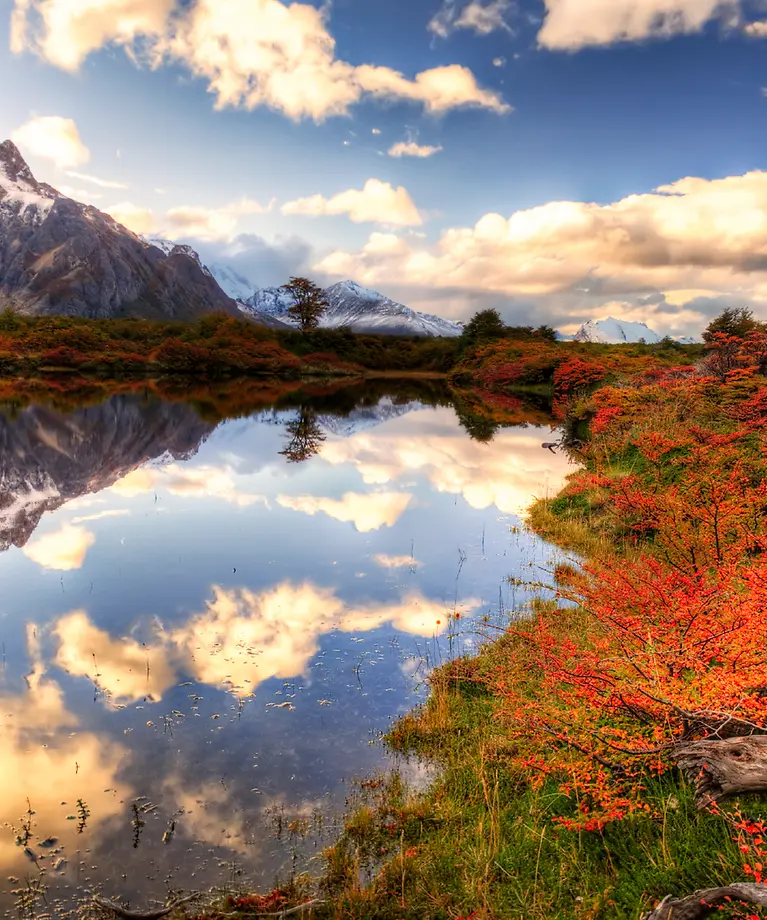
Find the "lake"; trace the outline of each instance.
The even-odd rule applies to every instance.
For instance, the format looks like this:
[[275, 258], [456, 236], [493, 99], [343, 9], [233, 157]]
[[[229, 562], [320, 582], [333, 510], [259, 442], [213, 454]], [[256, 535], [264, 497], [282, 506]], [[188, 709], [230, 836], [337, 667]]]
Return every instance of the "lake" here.
[[[239, 417], [217, 422], [211, 399], [165, 401], [148, 391], [115, 395], [77, 407], [24, 401], [0, 406], [0, 766], [0, 911], [16, 911], [46, 890], [46, 908], [95, 889], [141, 906], [173, 889], [198, 889], [237, 880], [271, 888], [276, 874], [306, 868], [341, 812], [352, 781], [390, 764], [379, 735], [423, 697], [429, 667], [475, 648], [484, 633], [523, 609], [528, 594], [507, 579], [546, 580], [556, 551], [525, 531], [520, 516], [534, 498], [557, 492], [571, 468], [565, 455], [540, 449], [555, 427], [543, 410], [509, 413], [509, 405], [480, 412], [455, 403], [443, 384], [379, 382], [365, 386], [294, 394]], [[418, 765], [402, 765], [417, 782]]]

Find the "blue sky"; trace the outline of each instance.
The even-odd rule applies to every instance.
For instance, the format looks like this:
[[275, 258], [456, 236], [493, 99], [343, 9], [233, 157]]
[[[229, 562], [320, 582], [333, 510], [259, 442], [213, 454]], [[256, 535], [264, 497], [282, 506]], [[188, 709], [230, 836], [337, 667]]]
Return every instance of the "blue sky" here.
[[645, 322], [663, 332], [694, 333], [726, 303], [747, 303], [767, 319], [767, 276], [760, 267], [767, 249], [767, 111], [766, 4], [715, 0], [538, 0], [336, 0], [332, 5], [246, 0], [5, 0], [0, 25], [0, 85], [7, 87], [0, 110], [0, 136], [15, 138], [38, 177], [113, 214], [136, 231], [192, 241], [206, 257], [230, 261], [259, 286], [282, 283], [290, 273], [304, 272], [329, 282], [348, 276], [419, 308], [462, 319], [480, 306], [497, 306], [509, 321], [550, 321], [564, 329], [611, 314]]

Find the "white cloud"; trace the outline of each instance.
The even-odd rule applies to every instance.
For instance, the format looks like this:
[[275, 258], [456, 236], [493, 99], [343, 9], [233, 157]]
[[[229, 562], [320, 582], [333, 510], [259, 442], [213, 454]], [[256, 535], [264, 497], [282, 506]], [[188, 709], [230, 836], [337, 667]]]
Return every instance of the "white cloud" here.
[[538, 37], [539, 44], [551, 50], [574, 51], [590, 46], [603, 46], [626, 41], [633, 42], [651, 39], [666, 39], [676, 35], [700, 32], [706, 24], [719, 18], [729, 25], [736, 19], [740, 8], [739, 0], [608, 0], [544, 0], [546, 16]]
[[287, 5], [277, 0], [200, 0], [190, 5], [171, 0], [15, 0], [12, 16], [11, 47], [14, 53], [30, 50], [63, 69], [76, 71], [91, 52], [111, 43], [124, 46], [134, 59], [145, 58], [154, 68], [169, 63], [182, 63], [195, 75], [205, 80], [218, 108], [232, 106], [251, 110], [265, 105], [294, 119], [311, 118], [319, 122], [331, 116], [344, 115], [365, 96], [416, 101], [435, 114], [470, 105], [500, 112], [509, 110], [497, 92], [481, 88], [471, 71], [456, 64], [422, 72], [411, 79], [392, 69], [370, 65], [355, 66], [335, 57], [335, 40], [328, 30], [329, 9], [296, 2]]
[[65, 169], [87, 163], [91, 153], [81, 140], [77, 126], [74, 120], [57, 116], [41, 116], [31, 118], [12, 133], [11, 138], [24, 154], [45, 158], [52, 161], [59, 168]]
[[318, 513], [323, 513], [341, 522], [351, 522], [357, 531], [366, 533], [386, 526], [393, 527], [411, 502], [412, 496], [406, 493], [385, 492], [368, 494], [352, 493], [345, 493], [340, 500], [309, 495], [279, 495], [277, 501], [281, 506], [313, 516]]
[[103, 519], [118, 517], [129, 516], [131, 512], [126, 509], [112, 509], [72, 518], [72, 523], [77, 524], [95, 521]]
[[479, 35], [487, 35], [498, 30], [512, 31], [505, 18], [512, 6], [511, 0], [494, 0], [484, 3], [479, 0], [472, 0], [460, 9], [455, 0], [445, 0], [442, 7], [429, 22], [427, 28], [439, 37], [446, 38], [457, 29], [468, 29]]
[[87, 677], [106, 692], [113, 702], [126, 702], [140, 699], [159, 700], [176, 679], [175, 669], [169, 664], [166, 649], [160, 645], [150, 645], [126, 638], [115, 639], [92, 623], [84, 611], [80, 610], [69, 613], [56, 622], [53, 633], [60, 645], [53, 664], [73, 675]]
[[755, 21], [747, 24], [744, 28], [744, 33], [748, 36], [754, 38], [767, 38], [767, 20], [762, 20], [760, 21]]
[[104, 196], [99, 193], [95, 193], [91, 190], [78, 188], [67, 185], [57, 184], [57, 190], [63, 195], [76, 201], [87, 204], [97, 201]]
[[[202, 612], [193, 614], [185, 624], [166, 632], [158, 624], [153, 639], [144, 644], [128, 638], [116, 639], [97, 627], [83, 610], [70, 612], [54, 623], [52, 632], [59, 644], [54, 663], [73, 675], [88, 678], [104, 690], [113, 704], [146, 698], [157, 703], [183, 672], [210, 686], [226, 686], [239, 693], [252, 693], [260, 683], [274, 677], [286, 679], [303, 674], [319, 647], [320, 638], [335, 629], [350, 632], [371, 631], [387, 623], [413, 635], [430, 637], [445, 631], [448, 620], [445, 604], [413, 592], [386, 604], [369, 601], [347, 604], [330, 589], [307, 582], [298, 585], [288, 581], [261, 591], [213, 586], [213, 596]], [[463, 601], [458, 609], [465, 614], [478, 609], [480, 602], [472, 598]], [[51, 708], [60, 708], [60, 693], [50, 691], [45, 699]], [[42, 706], [31, 716], [45, 722]]]
[[492, 62], [494, 67], [501, 68], [505, 67], [507, 60], [502, 56], [494, 58]]
[[72, 170], [67, 170], [66, 175], [77, 180], [90, 183], [102, 188], [115, 189], [126, 189], [129, 187], [127, 184], [113, 180], [106, 180], [98, 177]]
[[113, 493], [125, 498], [130, 498], [143, 494], [150, 494], [159, 489], [164, 489], [174, 496], [194, 498], [211, 498], [221, 500], [239, 507], [247, 507], [267, 501], [264, 496], [243, 491], [238, 487], [233, 470], [227, 466], [186, 466], [174, 463], [163, 467], [145, 467], [132, 471], [110, 488]]
[[[0, 798], [0, 827], [17, 827], [20, 817], [26, 814], [31, 798], [34, 811], [33, 830], [43, 838], [54, 833], [65, 853], [75, 852], [84, 839], [78, 836], [77, 822], [66, 819], [67, 813], [74, 812], [77, 799], [85, 801], [90, 809], [89, 826], [92, 833], [98, 834], [102, 827], [123, 811], [123, 803], [135, 793], [118, 778], [129, 762], [130, 752], [105, 738], [81, 729], [75, 716], [66, 709], [61, 686], [44, 675], [37, 629], [31, 622], [27, 627], [27, 642], [33, 670], [26, 676], [23, 694], [0, 694], [0, 773], [3, 777], [3, 794]], [[31, 867], [24, 849], [16, 844], [12, 832], [0, 836], [0, 865], [5, 876], [15, 874], [24, 877]]]
[[388, 149], [388, 156], [396, 158], [407, 157], [426, 158], [430, 157], [437, 153], [442, 151], [443, 147], [439, 146], [420, 145], [412, 141], [410, 142], [398, 142]]
[[374, 135], [379, 135], [381, 134], [381, 130], [377, 128], [373, 128], [371, 132]]
[[394, 188], [390, 183], [375, 179], [368, 179], [362, 189], [349, 189], [328, 199], [319, 194], [285, 203], [281, 209], [283, 214], [313, 216], [346, 214], [354, 223], [373, 222], [399, 226], [419, 226], [422, 222], [422, 218], [407, 190], [401, 186]]
[[59, 571], [69, 571], [81, 568], [88, 550], [95, 541], [95, 537], [89, 530], [66, 523], [56, 531], [33, 538], [23, 547], [22, 552], [30, 559], [43, 567]]
[[374, 563], [380, 567], [390, 569], [417, 566], [420, 564], [411, 556], [401, 555], [375, 554], [372, 558]]
[[522, 515], [535, 499], [552, 495], [559, 491], [572, 468], [566, 456], [541, 450], [541, 435], [519, 428], [500, 429], [491, 443], [480, 443], [467, 438], [458, 425], [453, 410], [442, 409], [414, 411], [375, 430], [360, 433], [347, 438], [333, 438], [324, 443], [320, 452], [323, 459], [334, 465], [351, 464], [367, 484], [391, 485], [419, 474], [427, 478], [438, 492], [462, 495], [466, 502], [475, 509], [484, 509], [494, 506], [503, 513]]
[[458, 65], [449, 65], [418, 73], [413, 81], [408, 80], [400, 73], [388, 68], [363, 65], [356, 68], [357, 78], [364, 89], [374, 95], [393, 100], [407, 100], [422, 103], [428, 113], [439, 115], [454, 109], [468, 106], [486, 108], [499, 114], [511, 113], [512, 109], [496, 92], [479, 87], [473, 74], [468, 68]]
[[170, 209], [162, 214], [156, 214], [153, 210], [137, 206], [130, 202], [122, 202], [104, 209], [116, 220], [140, 235], [161, 236], [172, 239], [193, 238], [210, 242], [232, 240], [238, 234], [240, 219], [245, 216], [266, 213], [272, 210], [274, 203], [264, 205], [250, 198], [244, 197], [237, 201], [215, 208], [200, 206], [182, 206]]
[[151, 209], [140, 207], [128, 201], [124, 201], [105, 208], [105, 212], [112, 216], [116, 221], [139, 235], [154, 235], [158, 229], [157, 218]]
[[695, 289], [767, 300], [767, 172], [755, 172], [713, 180], [688, 177], [649, 193], [630, 196], [610, 204], [556, 201], [505, 216], [487, 213], [471, 228], [448, 228], [433, 247], [389, 234], [374, 233], [359, 252], [334, 251], [314, 267], [331, 276], [352, 277], [369, 286], [390, 284], [392, 278], [416, 288], [533, 296], [567, 293], [576, 286], [602, 289], [606, 299], [633, 292], [660, 291], [672, 297], [675, 291]]
[[[432, 601], [418, 594], [410, 594], [390, 604], [362, 603], [347, 605], [331, 590], [309, 583], [299, 584], [285, 583], [261, 592], [213, 587], [214, 595], [204, 611], [169, 636], [171, 643], [187, 660], [184, 669], [199, 681], [215, 686], [223, 684], [240, 693], [252, 693], [261, 682], [274, 677], [285, 679], [303, 674], [319, 647], [319, 638], [336, 628], [346, 632], [370, 631], [388, 622], [409, 634], [427, 637], [443, 632], [447, 624], [447, 611], [442, 602]], [[471, 612], [480, 606], [479, 601], [470, 599], [463, 602], [462, 612]]]
[[168, 18], [176, 0], [15, 0], [11, 21], [11, 51], [17, 54], [29, 49], [63, 70], [77, 71], [88, 55], [110, 43], [127, 46], [140, 36], [159, 37], [168, 26]]

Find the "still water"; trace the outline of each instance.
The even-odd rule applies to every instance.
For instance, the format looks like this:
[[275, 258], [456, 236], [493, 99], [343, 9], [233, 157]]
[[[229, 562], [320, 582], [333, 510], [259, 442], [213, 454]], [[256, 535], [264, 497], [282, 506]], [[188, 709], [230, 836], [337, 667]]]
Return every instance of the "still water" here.
[[566, 457], [540, 449], [554, 425], [502, 427], [467, 424], [444, 395], [427, 401], [391, 393], [359, 393], [258, 412], [215, 424], [191, 405], [144, 395], [116, 395], [99, 404], [63, 411], [40, 405], [2, 409], [0, 428], [0, 912], [16, 910], [20, 891], [43, 881], [49, 906], [76, 893], [98, 890], [144, 904], [170, 888], [199, 889], [237, 877], [270, 887], [276, 874], [307, 867], [313, 844], [295, 846], [283, 829], [331, 827], [355, 778], [387, 766], [379, 733], [424, 696], [424, 678], [434, 663], [475, 648], [485, 618], [497, 624], [525, 602], [507, 576], [545, 581], [554, 550], [520, 529], [522, 511], [535, 497], [556, 492], [570, 469]]

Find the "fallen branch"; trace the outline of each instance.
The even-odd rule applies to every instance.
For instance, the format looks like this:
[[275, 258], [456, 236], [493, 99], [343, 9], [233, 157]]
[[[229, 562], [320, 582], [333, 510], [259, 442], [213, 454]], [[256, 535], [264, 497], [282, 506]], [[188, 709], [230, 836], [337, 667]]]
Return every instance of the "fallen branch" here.
[[767, 792], [767, 735], [755, 735], [713, 741], [707, 740], [679, 744], [672, 750], [671, 755], [690, 782], [695, 783], [697, 806], [701, 809], [721, 800], [742, 794]]
[[255, 915], [258, 917], [268, 917], [281, 919], [308, 909], [326, 903], [321, 899], [314, 899], [291, 908], [275, 913], [261, 913]]
[[644, 914], [641, 920], [702, 920], [729, 904], [745, 903], [757, 906], [767, 906], [767, 885], [751, 883], [735, 883], [725, 887], [701, 890], [683, 899], [677, 899], [667, 896], [655, 909]]
[[121, 905], [111, 900], [94, 895], [93, 900], [95, 904], [105, 910], [109, 910], [124, 920], [159, 920], [169, 914], [180, 906], [200, 896], [196, 893], [183, 898], [175, 900], [165, 907], [151, 911], [134, 911], [126, 909]]

